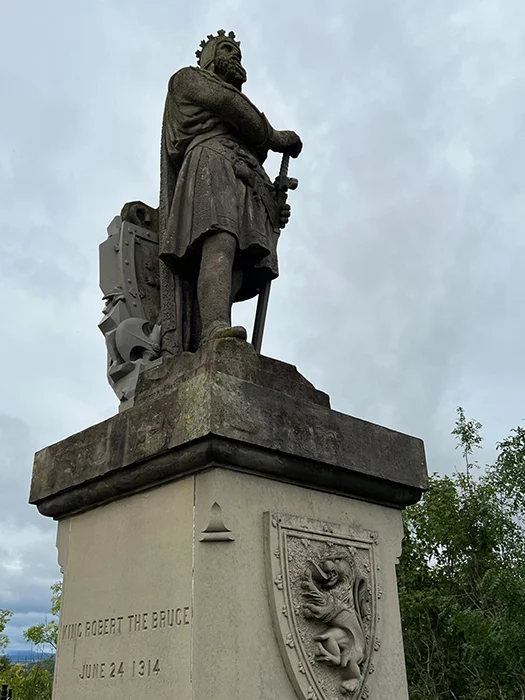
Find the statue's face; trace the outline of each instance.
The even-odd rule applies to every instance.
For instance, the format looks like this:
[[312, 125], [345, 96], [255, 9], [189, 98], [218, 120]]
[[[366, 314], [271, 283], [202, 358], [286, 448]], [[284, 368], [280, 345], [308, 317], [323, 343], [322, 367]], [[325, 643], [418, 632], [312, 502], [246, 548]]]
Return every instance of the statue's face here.
[[241, 63], [241, 53], [239, 48], [233, 44], [227, 41], [223, 41], [218, 44], [215, 54], [214, 67], [214, 71], [219, 77], [240, 90], [247, 78], [246, 72]]

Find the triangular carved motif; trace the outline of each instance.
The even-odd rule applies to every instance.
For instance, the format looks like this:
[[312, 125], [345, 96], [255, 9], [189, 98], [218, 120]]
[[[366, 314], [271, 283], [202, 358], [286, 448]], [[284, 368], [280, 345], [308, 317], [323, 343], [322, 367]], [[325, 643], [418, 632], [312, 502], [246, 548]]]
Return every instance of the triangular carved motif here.
[[270, 605], [277, 638], [290, 679], [301, 700], [366, 700], [374, 669], [373, 662], [380, 646], [379, 634], [381, 593], [378, 580], [380, 572], [377, 549], [377, 533], [286, 514], [265, 513], [266, 557]]

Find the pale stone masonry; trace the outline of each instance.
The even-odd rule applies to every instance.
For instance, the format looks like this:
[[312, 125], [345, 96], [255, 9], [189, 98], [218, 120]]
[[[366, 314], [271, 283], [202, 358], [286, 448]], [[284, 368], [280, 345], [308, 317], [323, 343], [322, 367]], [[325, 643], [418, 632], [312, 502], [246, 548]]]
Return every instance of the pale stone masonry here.
[[43, 514], [58, 519], [57, 546], [65, 579], [53, 700], [132, 700], [141, 698], [199, 700], [263, 700], [408, 699], [395, 572], [402, 541], [401, 509], [419, 499], [428, 482], [422, 441], [331, 410], [327, 395], [317, 390], [290, 365], [258, 355], [247, 342], [231, 338], [207, 344], [198, 351], [167, 360], [140, 375], [133, 407], [36, 454], [30, 500]]

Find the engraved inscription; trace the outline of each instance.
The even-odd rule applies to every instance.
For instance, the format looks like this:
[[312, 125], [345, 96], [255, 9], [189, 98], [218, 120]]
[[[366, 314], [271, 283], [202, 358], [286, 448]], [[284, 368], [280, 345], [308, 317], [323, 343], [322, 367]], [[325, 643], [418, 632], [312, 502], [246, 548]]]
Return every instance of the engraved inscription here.
[[[86, 620], [62, 623], [60, 629], [60, 644], [68, 644], [73, 640], [76, 657], [82, 656], [74, 666], [78, 679], [83, 683], [87, 681], [118, 681], [118, 679], [133, 679], [154, 678], [160, 675], [164, 662], [162, 658], [150, 656], [146, 649], [139, 653], [143, 658], [133, 658], [136, 652], [126, 653], [123, 646], [125, 638], [134, 637], [139, 633], [144, 633], [144, 642], [147, 646], [147, 635], [156, 635], [159, 630], [172, 630], [171, 634], [190, 626], [192, 617], [191, 606], [186, 606], [158, 609], [104, 617], [99, 616]], [[112, 640], [109, 660], [95, 650], [104, 637], [121, 638], [117, 647]], [[93, 656], [87, 649], [94, 649]]]
[[128, 677], [131, 678], [141, 678], [160, 675], [161, 669], [159, 659], [141, 659], [128, 662], [118, 661], [91, 663], [83, 664], [82, 668], [79, 674], [79, 679], [84, 680], [115, 679]]
[[61, 636], [63, 640], [72, 640], [84, 637], [106, 636], [116, 634], [121, 634], [122, 630], [122, 624], [124, 617], [120, 616], [89, 621], [66, 624], [62, 624]]
[[61, 624], [61, 637], [63, 641], [85, 638], [119, 635], [144, 631], [178, 627], [189, 625], [191, 620], [191, 613], [190, 606], [173, 608], [131, 614], [123, 616], [100, 618], [81, 622], [67, 623]]

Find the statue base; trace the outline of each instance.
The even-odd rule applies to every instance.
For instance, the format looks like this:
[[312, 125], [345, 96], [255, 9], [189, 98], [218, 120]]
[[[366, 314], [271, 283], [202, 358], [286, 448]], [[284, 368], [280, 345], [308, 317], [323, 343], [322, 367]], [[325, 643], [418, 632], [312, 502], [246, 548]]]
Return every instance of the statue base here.
[[402, 541], [401, 508], [418, 500], [427, 483], [422, 441], [330, 410], [328, 396], [318, 391], [290, 365], [258, 356], [246, 342], [228, 339], [164, 362], [141, 375], [132, 408], [36, 454], [30, 500], [44, 514], [59, 519], [57, 543], [64, 582], [53, 700], [131, 700], [142, 697], [228, 700], [232, 698], [324, 700], [396, 697], [408, 699], [395, 572]]

